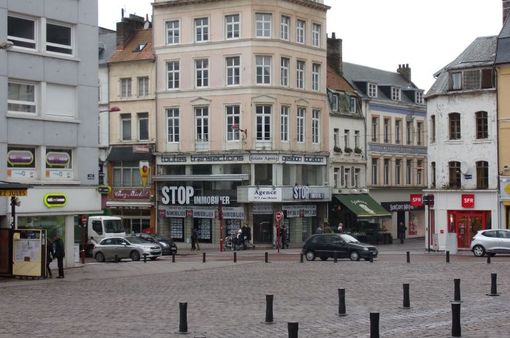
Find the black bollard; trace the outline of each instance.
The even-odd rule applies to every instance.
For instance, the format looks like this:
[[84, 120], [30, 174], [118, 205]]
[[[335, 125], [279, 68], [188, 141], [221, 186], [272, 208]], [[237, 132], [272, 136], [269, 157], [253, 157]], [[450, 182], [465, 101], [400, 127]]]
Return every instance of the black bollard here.
[[491, 273], [491, 293], [486, 295], [490, 296], [499, 296], [499, 294], [497, 292], [497, 273]]
[[448, 251], [446, 251], [446, 263], [450, 263], [450, 252]]
[[410, 253], [408, 250], [406, 253], [406, 257], [407, 263], [410, 263]]
[[487, 264], [491, 264], [491, 256], [488, 252], [487, 255]]
[[304, 256], [302, 252], [300, 255], [300, 263], [303, 263], [304, 261]]
[[461, 333], [460, 314], [461, 304], [459, 303], [453, 303], [451, 304], [452, 308], [452, 337], [461, 337]]
[[203, 252], [202, 262], [205, 263], [206, 261], [206, 254], [207, 253]]
[[179, 324], [179, 333], [187, 333], [188, 329], [187, 320], [187, 303], [179, 303], [179, 311], [180, 315]]
[[172, 256], [172, 262], [175, 263], [175, 253], [173, 253]]
[[114, 257], [115, 264], [116, 263], [118, 263], [120, 261], [118, 256], [117, 253]]
[[334, 255], [334, 262], [337, 263], [337, 253], [335, 250]]
[[265, 322], [268, 323], [273, 323], [273, 300], [274, 296], [272, 295], [266, 295], [266, 315]]
[[148, 262], [147, 261], [147, 254], [145, 253], [143, 254], [144, 258], [144, 263]]
[[409, 309], [410, 307], [410, 303], [409, 284], [403, 284], [403, 308], [405, 309]]
[[234, 252], [233, 255], [234, 263], [238, 262], [237, 261], [237, 252]]
[[268, 252], [265, 252], [265, 263], [268, 263]]
[[345, 297], [345, 289], [338, 289], [339, 305], [339, 316], [346, 316], [346, 312]]
[[460, 283], [460, 279], [454, 279], [454, 302], [461, 302], [461, 298]]
[[378, 338], [380, 337], [379, 332], [379, 313], [370, 313], [370, 338]]
[[299, 323], [297, 322], [288, 322], [288, 337], [291, 338], [298, 338], [298, 333]]

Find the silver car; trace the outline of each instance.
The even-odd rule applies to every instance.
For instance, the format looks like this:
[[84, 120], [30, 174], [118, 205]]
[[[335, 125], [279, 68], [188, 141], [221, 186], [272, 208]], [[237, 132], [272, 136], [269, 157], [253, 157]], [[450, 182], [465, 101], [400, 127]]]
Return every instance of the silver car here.
[[152, 260], [156, 260], [161, 254], [161, 247], [157, 244], [148, 242], [138, 237], [132, 236], [127, 237], [111, 237], [103, 239], [99, 244], [96, 244], [93, 250], [93, 257], [99, 262], [103, 262], [106, 260], [120, 260], [124, 258], [130, 258], [134, 261], [137, 261], [145, 255]]
[[498, 253], [503, 254], [510, 254], [510, 230], [502, 229], [495, 230], [493, 229], [488, 229], [486, 230], [479, 230], [472, 240], [471, 245], [471, 250], [475, 256], [480, 257], [484, 256], [486, 254], [493, 256]]

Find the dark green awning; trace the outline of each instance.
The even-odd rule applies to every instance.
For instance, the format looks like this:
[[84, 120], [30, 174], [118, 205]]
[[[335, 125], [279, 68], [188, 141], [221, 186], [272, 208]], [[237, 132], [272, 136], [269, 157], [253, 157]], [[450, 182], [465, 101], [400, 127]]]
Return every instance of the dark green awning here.
[[392, 215], [371, 197], [367, 194], [340, 194], [333, 196], [355, 214], [359, 217], [388, 217]]

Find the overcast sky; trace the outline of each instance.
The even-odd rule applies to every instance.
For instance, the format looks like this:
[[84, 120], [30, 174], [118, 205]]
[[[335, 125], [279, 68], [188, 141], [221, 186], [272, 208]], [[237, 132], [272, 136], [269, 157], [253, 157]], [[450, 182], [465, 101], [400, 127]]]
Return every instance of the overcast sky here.
[[[343, 40], [343, 51], [344, 61], [395, 72], [399, 64], [408, 64], [412, 70], [412, 80], [420, 88], [428, 90], [434, 81], [433, 74], [451, 61], [463, 51], [476, 37], [496, 35], [500, 32], [502, 25], [502, 0], [497, 0], [324, 0], [331, 8], [328, 12], [328, 36], [333, 32]], [[125, 14], [151, 15], [152, 11], [151, 0], [99, 0], [99, 26], [114, 29], [121, 16], [121, 8], [125, 9]]]

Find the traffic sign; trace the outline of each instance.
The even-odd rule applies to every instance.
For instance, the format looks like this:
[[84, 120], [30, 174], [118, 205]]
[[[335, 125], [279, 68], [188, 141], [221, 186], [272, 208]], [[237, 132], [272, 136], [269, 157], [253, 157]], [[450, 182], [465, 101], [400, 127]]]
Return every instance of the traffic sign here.
[[278, 221], [278, 223], [282, 220], [283, 216], [283, 213], [281, 211], [277, 211], [275, 214], [275, 219], [277, 223]]

